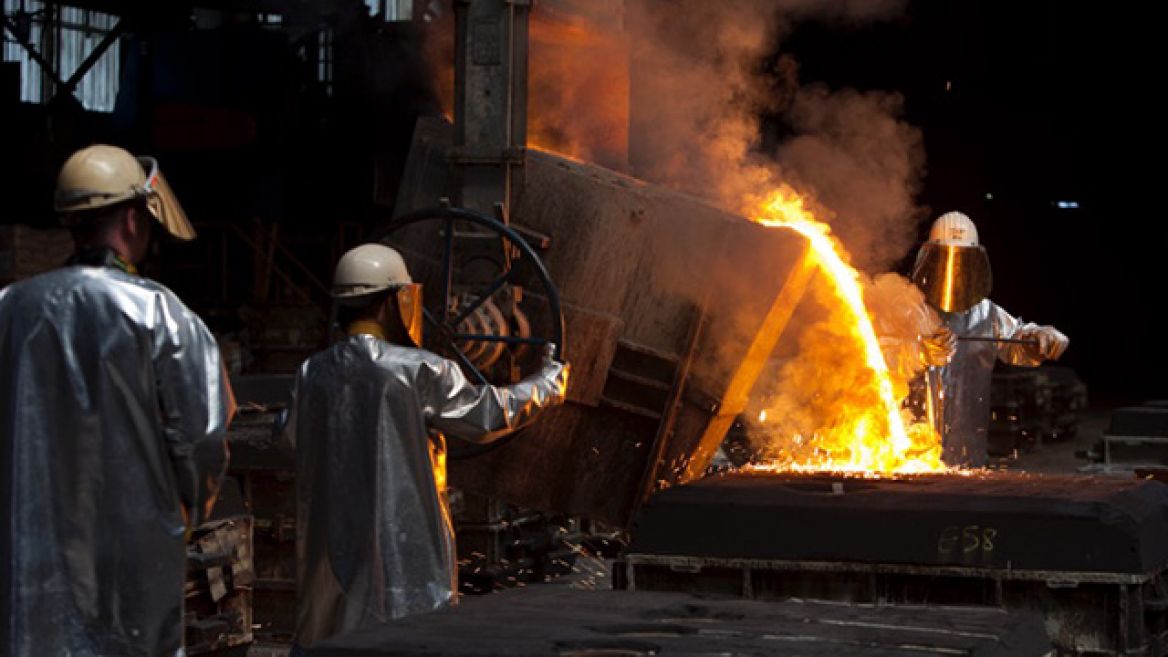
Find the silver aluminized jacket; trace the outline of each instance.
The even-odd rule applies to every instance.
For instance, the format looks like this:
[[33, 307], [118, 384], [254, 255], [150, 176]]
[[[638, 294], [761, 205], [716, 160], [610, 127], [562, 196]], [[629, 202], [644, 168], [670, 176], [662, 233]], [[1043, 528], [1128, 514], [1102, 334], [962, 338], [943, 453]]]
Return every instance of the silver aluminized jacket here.
[[482, 444], [499, 438], [531, 419], [539, 409], [562, 402], [566, 373], [559, 363], [550, 363], [543, 371], [512, 386], [471, 386], [455, 363], [423, 350], [393, 345], [371, 335], [359, 334], [348, 337], [306, 361], [299, 370], [287, 432], [298, 452], [298, 558], [299, 610], [297, 640], [304, 647], [340, 632], [446, 606], [456, 591], [456, 560], [453, 527], [445, 496], [445, 444], [440, 432]]
[[[1012, 365], [1037, 366], [1043, 362], [1044, 356], [1036, 345], [958, 340], [956, 352], [949, 364], [941, 368], [943, 397], [942, 402], [943, 459], [946, 464], [980, 467], [986, 464], [987, 432], [990, 415], [990, 389], [995, 359]], [[1009, 339], [1024, 337], [1040, 326], [1019, 321], [988, 299], [984, 299], [965, 312], [937, 312], [945, 324], [956, 336]]]
[[231, 405], [230, 388], [222, 373], [217, 345], [203, 323], [166, 288], [149, 280], [107, 266], [70, 266], [17, 283], [0, 291], [0, 585], [0, 654], [10, 657], [172, 655], [181, 650], [185, 561], [183, 505], [198, 523], [200, 511], [215, 493], [226, 464], [225, 432]]

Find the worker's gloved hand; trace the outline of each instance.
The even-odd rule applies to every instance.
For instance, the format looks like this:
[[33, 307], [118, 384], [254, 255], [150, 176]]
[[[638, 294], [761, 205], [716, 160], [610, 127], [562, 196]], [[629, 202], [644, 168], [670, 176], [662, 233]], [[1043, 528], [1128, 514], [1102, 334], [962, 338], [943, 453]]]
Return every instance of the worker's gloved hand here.
[[928, 336], [920, 337], [921, 347], [921, 356], [925, 365], [932, 367], [940, 367], [948, 364], [956, 352], [957, 342], [956, 336], [947, 327], [940, 325], [935, 332]]
[[1069, 344], [1069, 339], [1058, 330], [1050, 326], [1038, 326], [1026, 331], [1022, 339], [1030, 339], [1037, 342], [1037, 347], [1043, 358], [1050, 360], [1057, 360], [1065, 351]]
[[561, 362], [557, 358], [558, 345], [548, 341], [543, 347], [543, 353], [542, 362], [545, 367], [553, 363], [557, 363]]
[[570, 364], [557, 360], [557, 345], [548, 342], [544, 347], [541, 376], [553, 383], [561, 401], [566, 394], [567, 387], [571, 369]]

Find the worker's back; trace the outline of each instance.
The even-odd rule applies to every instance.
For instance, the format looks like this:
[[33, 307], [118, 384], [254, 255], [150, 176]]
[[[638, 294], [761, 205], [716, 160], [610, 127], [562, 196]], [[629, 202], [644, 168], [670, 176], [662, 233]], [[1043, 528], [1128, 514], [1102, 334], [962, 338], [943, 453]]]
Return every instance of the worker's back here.
[[[192, 502], [204, 477], [192, 464], [196, 457], [209, 457], [212, 471], [221, 470], [225, 456], [195, 449], [194, 441], [207, 433], [221, 435], [227, 414], [221, 402], [218, 358], [211, 335], [171, 292], [153, 282], [110, 267], [65, 267], [0, 290], [0, 513], [7, 519], [0, 528], [0, 653], [7, 655], [54, 655], [172, 654], [181, 647], [182, 588], [185, 570], [183, 501]], [[200, 436], [184, 435], [188, 426], [198, 427]], [[207, 411], [208, 381], [215, 398]], [[189, 368], [192, 357], [204, 367]]]
[[435, 480], [433, 450], [441, 446], [431, 441], [426, 425], [435, 408], [423, 398], [436, 389], [426, 383], [440, 375], [447, 362], [428, 351], [395, 346], [369, 335], [353, 335], [304, 362], [298, 377], [290, 432], [298, 447], [298, 563], [301, 598], [298, 627], [299, 642], [306, 646], [338, 632], [440, 607], [450, 599], [454, 590], [454, 548], [449, 516]]

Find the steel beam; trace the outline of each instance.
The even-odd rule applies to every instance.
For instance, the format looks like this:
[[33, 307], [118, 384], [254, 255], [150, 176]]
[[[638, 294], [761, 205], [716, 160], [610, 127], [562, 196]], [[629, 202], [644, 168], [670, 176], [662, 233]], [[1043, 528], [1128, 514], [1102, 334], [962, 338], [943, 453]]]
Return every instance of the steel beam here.
[[15, 41], [23, 47], [28, 52], [30, 57], [40, 66], [43, 72], [51, 78], [53, 82], [59, 86], [66, 84], [61, 79], [57, 73], [55, 67], [50, 64], [39, 52], [15, 27], [11, 22], [7, 15], [2, 15], [0, 19], [4, 28], [11, 34]]
[[495, 213], [497, 204], [503, 204], [503, 217], [509, 216], [513, 169], [523, 163], [526, 138], [529, 2], [525, 0], [459, 0], [455, 3], [456, 21], [455, 103], [455, 138], [450, 160], [456, 172], [455, 204], [489, 214]]
[[67, 94], [72, 94], [80, 82], [111, 46], [122, 34], [126, 28], [126, 19], [121, 18], [114, 26], [93, 49], [67, 80], [59, 84], [54, 98]]

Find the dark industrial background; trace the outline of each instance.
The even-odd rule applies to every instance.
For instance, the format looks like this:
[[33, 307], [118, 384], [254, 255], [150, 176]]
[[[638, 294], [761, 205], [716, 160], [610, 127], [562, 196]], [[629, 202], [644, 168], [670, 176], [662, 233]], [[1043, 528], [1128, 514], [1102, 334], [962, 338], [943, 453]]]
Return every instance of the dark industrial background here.
[[1164, 142], [1157, 115], [1154, 29], [1135, 5], [1053, 1], [1026, 3], [983, 1], [933, 3], [917, 1], [902, 20], [850, 30], [811, 24], [798, 27], [786, 45], [798, 52], [802, 76], [835, 84], [902, 91], [906, 98], [906, 119], [923, 130], [927, 155], [927, 171], [921, 200], [937, 213], [956, 208], [975, 219], [994, 268], [994, 301], [1027, 320], [1053, 324], [1070, 336], [1072, 345], [1063, 359], [1085, 378], [1096, 401], [1132, 401], [1166, 394], [1168, 357], [1158, 320], [1163, 272], [1160, 255], [1166, 234], [1160, 211], [1158, 160]]
[[[56, 168], [73, 148], [104, 140], [156, 155], [206, 239], [174, 252], [156, 274], [199, 308], [220, 333], [241, 330], [237, 308], [321, 305], [330, 264], [340, 251], [390, 212], [416, 117], [440, 110], [423, 47], [428, 11], [440, 16], [445, 4], [341, 1], [159, 3], [79, 0], [69, 6], [6, 0], [5, 61], [0, 78], [6, 127], [3, 134], [5, 223], [52, 226], [51, 191]], [[958, 208], [977, 220], [995, 270], [994, 300], [1024, 319], [1057, 325], [1073, 340], [1064, 362], [1079, 371], [1097, 402], [1139, 400], [1168, 395], [1162, 334], [1158, 322], [1162, 230], [1158, 207], [1159, 135], [1154, 122], [1156, 79], [1151, 63], [1156, 42], [1138, 11], [1081, 3], [911, 2], [901, 17], [863, 26], [811, 21], [798, 24], [781, 46], [799, 60], [801, 81], [903, 93], [907, 121], [923, 130], [928, 167], [920, 200], [934, 214]], [[125, 32], [112, 46], [119, 58], [116, 100], [102, 111], [87, 111], [52, 83], [40, 84], [39, 102], [21, 102], [20, 38], [32, 40], [51, 57], [53, 41], [39, 31], [46, 17], [86, 34], [91, 48], [121, 15]], [[108, 12], [103, 30], [92, 28], [95, 14], [84, 10]], [[265, 364], [287, 366], [277, 355], [267, 354]], [[413, 21], [385, 20], [408, 11]]]

